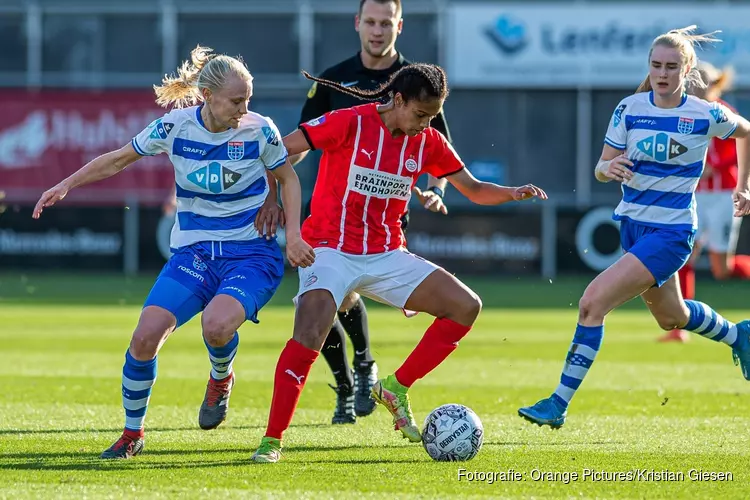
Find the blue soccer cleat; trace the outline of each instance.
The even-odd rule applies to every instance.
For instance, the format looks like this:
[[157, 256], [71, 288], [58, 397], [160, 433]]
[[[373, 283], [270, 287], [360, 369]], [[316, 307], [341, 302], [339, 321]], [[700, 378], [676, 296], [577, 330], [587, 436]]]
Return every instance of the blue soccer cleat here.
[[540, 426], [547, 425], [554, 429], [559, 429], [565, 422], [567, 410], [554, 400], [552, 396], [541, 400], [532, 406], [527, 407], [523, 407], [518, 410], [518, 414], [525, 419]]
[[744, 377], [746, 380], [750, 381], [750, 320], [746, 320], [736, 324], [738, 339], [739, 341], [737, 347], [732, 348], [732, 352], [734, 364], [740, 366]]

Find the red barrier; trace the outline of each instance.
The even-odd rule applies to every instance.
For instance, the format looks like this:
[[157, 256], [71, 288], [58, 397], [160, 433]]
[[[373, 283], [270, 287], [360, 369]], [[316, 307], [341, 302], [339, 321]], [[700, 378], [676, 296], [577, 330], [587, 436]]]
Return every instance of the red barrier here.
[[[99, 155], [122, 147], [151, 122], [165, 112], [154, 103], [154, 93], [149, 91], [109, 91], [105, 92], [73, 91], [52, 91], [32, 92], [8, 90], [0, 94], [0, 192], [4, 193], [4, 203], [35, 202], [42, 192]], [[136, 194], [145, 204], [160, 204], [174, 183], [173, 171], [167, 155], [143, 158], [114, 177], [72, 192], [64, 203], [85, 204], [89, 203], [121, 205], [127, 197]]]

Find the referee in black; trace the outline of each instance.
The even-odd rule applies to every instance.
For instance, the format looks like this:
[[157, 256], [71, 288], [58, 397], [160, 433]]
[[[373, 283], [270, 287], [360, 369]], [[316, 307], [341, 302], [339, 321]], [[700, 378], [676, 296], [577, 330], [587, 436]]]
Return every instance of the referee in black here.
[[[366, 308], [358, 293], [353, 293], [345, 299], [322, 349], [322, 353], [330, 367], [336, 381], [337, 405], [332, 420], [333, 424], [355, 423], [357, 416], [366, 416], [374, 412], [375, 402], [370, 395], [371, 388], [377, 381], [377, 366], [371, 355]], [[320, 77], [365, 90], [375, 90], [388, 81], [392, 74], [410, 63], [394, 47], [403, 25], [401, 0], [361, 0], [355, 22], [362, 48], [356, 55], [323, 71]], [[363, 104], [362, 100], [313, 83], [301, 113], [300, 125], [333, 110], [351, 107]], [[430, 177], [426, 191], [413, 190], [421, 204], [433, 211], [446, 213], [442, 200], [446, 180]], [[442, 112], [431, 121], [431, 126], [441, 132], [450, 141], [450, 135]], [[348, 333], [354, 348], [354, 371], [349, 367], [344, 332]], [[306, 152], [289, 159], [294, 165], [303, 159]], [[408, 223], [408, 212], [402, 221], [404, 229]]]

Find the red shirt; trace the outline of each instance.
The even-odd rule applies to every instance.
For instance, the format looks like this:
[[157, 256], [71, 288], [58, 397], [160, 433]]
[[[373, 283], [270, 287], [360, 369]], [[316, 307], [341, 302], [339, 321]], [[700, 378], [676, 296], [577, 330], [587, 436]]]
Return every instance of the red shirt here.
[[[706, 163], [713, 171], [709, 176], [701, 180], [698, 185], [696, 190], [697, 192], [720, 191], [731, 191], [737, 186], [737, 176], [738, 172], [736, 146], [735, 139], [732, 138], [724, 140], [714, 136], [710, 142], [707, 154]], [[737, 111], [722, 100], [718, 101], [734, 112]]]
[[333, 111], [300, 126], [312, 148], [321, 149], [323, 153], [311, 203], [311, 214], [302, 225], [302, 238], [315, 248], [328, 247], [352, 254], [377, 254], [401, 248], [405, 242], [400, 219], [406, 211], [412, 188], [421, 174], [428, 173], [436, 177], [442, 177], [456, 173], [464, 168], [464, 164], [442, 134], [431, 127], [414, 137], [404, 136], [393, 138], [383, 122], [377, 110], [376, 103]]

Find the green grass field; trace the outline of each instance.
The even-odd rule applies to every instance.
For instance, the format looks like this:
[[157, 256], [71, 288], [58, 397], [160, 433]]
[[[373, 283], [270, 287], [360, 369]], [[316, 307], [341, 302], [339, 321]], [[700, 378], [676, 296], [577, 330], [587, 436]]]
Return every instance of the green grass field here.
[[[472, 407], [484, 421], [485, 445], [475, 460], [461, 464], [432, 462], [420, 445], [407, 444], [392, 429], [389, 416], [382, 408], [353, 426], [329, 426], [335, 395], [327, 386], [332, 379], [322, 358], [316, 363], [285, 441], [285, 461], [275, 465], [252, 464], [249, 459], [264, 430], [271, 396], [273, 371], [279, 352], [291, 333], [293, 311], [289, 302], [297, 283], [292, 275], [261, 316], [261, 325], [245, 325], [235, 369], [238, 377], [227, 422], [216, 431], [200, 431], [196, 419], [210, 369], [196, 320], [170, 337], [159, 358], [159, 374], [147, 416], [146, 451], [132, 461], [102, 462], [96, 456], [117, 438], [122, 426], [120, 379], [124, 352], [152, 277], [33, 275], [3, 274], [0, 283], [0, 498], [219, 498], [256, 497], [321, 498], [486, 496], [528, 498], [750, 498], [750, 386], [732, 364], [729, 348], [698, 338], [685, 345], [661, 345], [654, 341], [659, 332], [644, 308], [635, 301], [608, 317], [604, 348], [571, 408], [566, 426], [558, 432], [529, 425], [516, 415], [516, 409], [547, 395], [556, 385], [576, 319], [576, 302], [586, 283], [582, 280], [468, 280], [484, 298], [485, 308], [474, 330], [452, 357], [410, 391], [419, 423], [433, 407], [454, 401]], [[423, 315], [407, 320], [397, 311], [373, 305], [370, 309], [372, 346], [382, 374], [393, 371], [411, 350], [431, 320]], [[750, 315], [746, 283], [699, 284], [700, 296], [734, 321]], [[594, 481], [580, 477], [586, 469], [609, 473], [642, 469], [685, 473], [683, 481]], [[459, 467], [472, 471], [518, 471], [524, 474], [522, 481], [472, 482], [458, 480]], [[732, 472], [733, 481], [693, 481], [687, 476], [690, 469]], [[533, 472], [578, 472], [578, 481], [534, 480]]]

